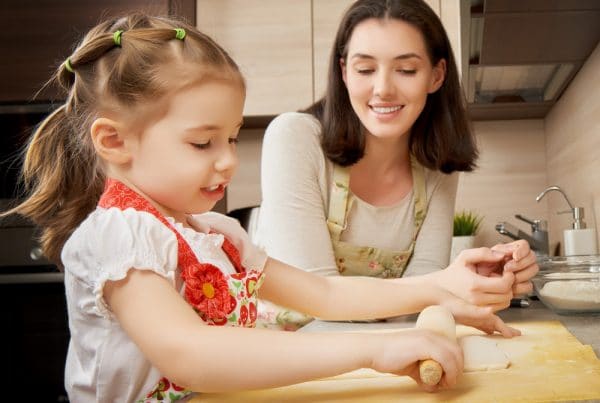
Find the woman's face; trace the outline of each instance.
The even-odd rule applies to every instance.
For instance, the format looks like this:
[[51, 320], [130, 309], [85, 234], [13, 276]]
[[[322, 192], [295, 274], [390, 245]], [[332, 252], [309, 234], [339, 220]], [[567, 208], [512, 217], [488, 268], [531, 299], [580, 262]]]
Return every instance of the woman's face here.
[[428, 94], [437, 91], [443, 82], [445, 71], [445, 60], [440, 61], [436, 67], [432, 66], [426, 50], [425, 42], [419, 30], [410, 24], [400, 20], [371, 18], [363, 21], [355, 27], [348, 43], [348, 51], [346, 60], [340, 60], [343, 79], [346, 85], [352, 107], [364, 126], [371, 135], [384, 139], [397, 139], [403, 137], [408, 140], [407, 134], [425, 106]]

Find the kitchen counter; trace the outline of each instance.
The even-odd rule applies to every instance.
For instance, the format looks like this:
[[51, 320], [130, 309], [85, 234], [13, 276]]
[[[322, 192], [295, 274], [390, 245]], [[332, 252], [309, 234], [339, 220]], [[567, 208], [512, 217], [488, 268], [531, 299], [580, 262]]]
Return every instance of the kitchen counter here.
[[[503, 311], [499, 312], [499, 316], [505, 321], [514, 324], [518, 329], [518, 322], [535, 321], [547, 321], [558, 320], [583, 344], [591, 345], [597, 357], [600, 357], [600, 315], [594, 315], [590, 314], [582, 315], [558, 315], [548, 309], [539, 300], [532, 300], [530, 306], [526, 308], [509, 308]], [[352, 331], [382, 329], [393, 329], [413, 327], [418, 315], [410, 315], [408, 316], [390, 319], [384, 322], [364, 323], [335, 322], [316, 320], [308, 324], [299, 330], [303, 332], [336, 331]]]
[[[412, 379], [385, 374], [366, 369], [361, 369], [333, 377], [320, 379], [277, 388], [241, 392], [205, 394], [190, 402], [218, 403], [243, 401], [248, 403], [270, 401], [287, 401], [296, 403], [337, 402], [388, 402], [404, 401], [429, 403], [433, 401], [450, 401], [458, 403], [485, 402], [548, 402], [600, 402], [600, 343], [600, 315], [568, 316], [556, 315], [536, 299], [528, 308], [510, 308], [499, 313], [506, 322], [522, 330], [523, 335], [512, 339], [505, 339], [500, 336], [490, 336], [510, 358], [511, 364], [507, 370], [468, 372], [463, 374], [458, 384], [452, 389], [440, 391], [434, 395], [423, 392]], [[414, 327], [417, 314], [385, 321], [368, 323], [333, 322], [316, 320], [301, 328], [298, 332], [366, 331], [373, 332]], [[477, 330], [460, 325], [457, 330], [461, 335], [480, 334]]]

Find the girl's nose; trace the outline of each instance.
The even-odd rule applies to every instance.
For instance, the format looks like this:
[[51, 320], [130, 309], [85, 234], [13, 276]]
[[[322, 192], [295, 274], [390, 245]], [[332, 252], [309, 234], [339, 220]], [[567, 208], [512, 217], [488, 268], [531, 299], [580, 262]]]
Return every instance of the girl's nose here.
[[385, 99], [390, 97], [394, 94], [395, 90], [392, 78], [390, 73], [382, 70], [377, 73], [375, 78], [374, 85], [374, 94], [380, 98]]
[[236, 148], [234, 145], [227, 144], [222, 151], [219, 156], [215, 161], [214, 167], [216, 171], [221, 172], [225, 172], [235, 170], [238, 164], [238, 158]]

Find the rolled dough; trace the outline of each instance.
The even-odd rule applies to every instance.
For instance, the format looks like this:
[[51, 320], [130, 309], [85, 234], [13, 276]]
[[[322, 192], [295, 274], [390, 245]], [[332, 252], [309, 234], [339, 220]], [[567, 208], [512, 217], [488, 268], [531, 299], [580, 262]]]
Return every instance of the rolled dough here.
[[483, 371], [505, 369], [510, 365], [510, 361], [505, 352], [500, 349], [495, 341], [482, 336], [470, 335], [459, 338], [459, 344], [463, 350], [464, 358], [464, 372]]

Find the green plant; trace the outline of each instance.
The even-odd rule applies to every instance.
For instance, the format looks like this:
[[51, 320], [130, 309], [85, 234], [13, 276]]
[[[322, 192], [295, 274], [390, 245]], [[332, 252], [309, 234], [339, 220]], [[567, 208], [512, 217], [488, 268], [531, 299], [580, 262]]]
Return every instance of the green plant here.
[[471, 236], [476, 234], [480, 226], [483, 217], [473, 212], [469, 211], [462, 211], [458, 213], [455, 213], [454, 217], [453, 226], [453, 236]]

